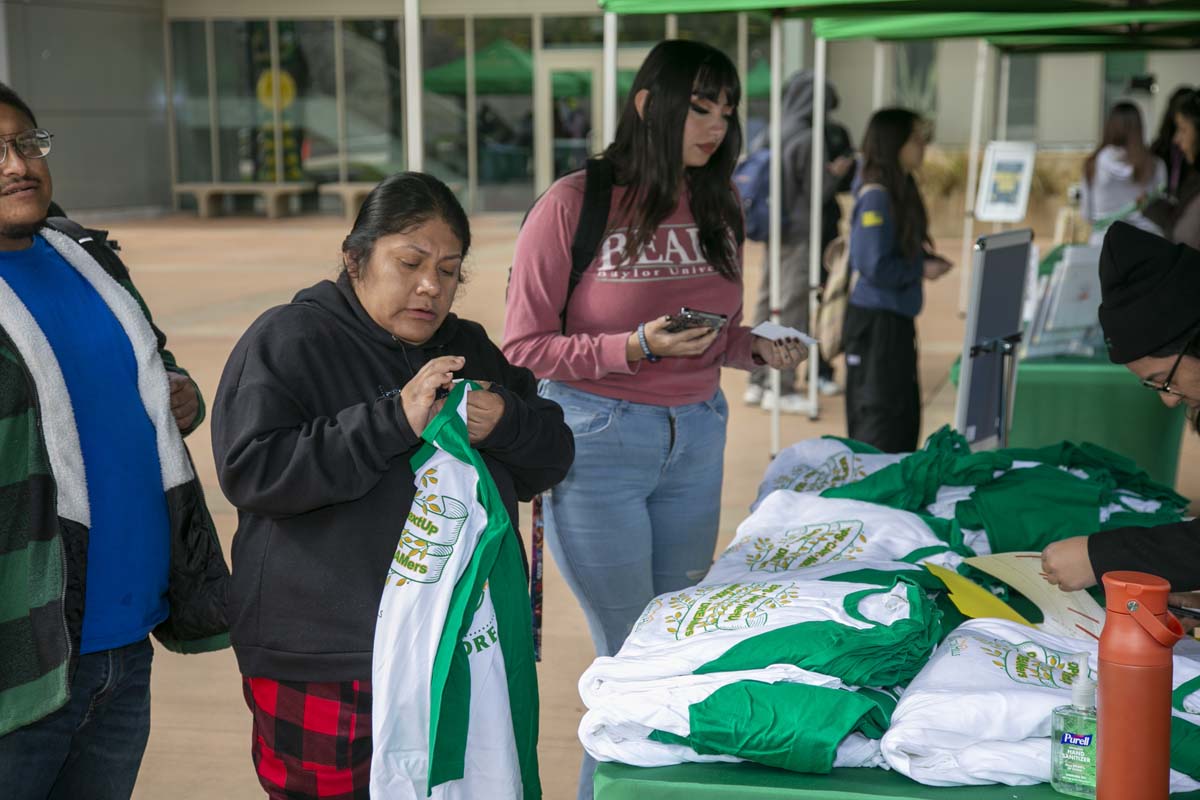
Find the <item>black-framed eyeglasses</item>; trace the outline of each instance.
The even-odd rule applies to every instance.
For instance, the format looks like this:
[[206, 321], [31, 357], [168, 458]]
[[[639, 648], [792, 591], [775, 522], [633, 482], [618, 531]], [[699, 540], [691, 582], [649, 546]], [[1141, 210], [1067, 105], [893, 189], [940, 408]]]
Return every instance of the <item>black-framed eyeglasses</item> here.
[[0, 164], [5, 163], [11, 146], [23, 159], [43, 159], [50, 153], [53, 134], [44, 129], [36, 128], [0, 138]]
[[1185, 395], [1174, 388], [1172, 383], [1185, 355], [1200, 338], [1200, 330], [1197, 330], [1187, 342], [1174, 363], [1166, 378], [1161, 382], [1149, 379], [1141, 379], [1142, 386], [1162, 394], [1166, 394], [1187, 399]]

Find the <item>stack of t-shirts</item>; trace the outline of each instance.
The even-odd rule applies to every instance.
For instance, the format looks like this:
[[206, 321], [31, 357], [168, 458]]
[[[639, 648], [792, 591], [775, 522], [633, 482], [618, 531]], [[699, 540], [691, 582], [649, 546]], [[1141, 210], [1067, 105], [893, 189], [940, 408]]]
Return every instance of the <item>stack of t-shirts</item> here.
[[871, 446], [854, 440], [831, 437], [821, 437], [802, 441], [783, 450], [771, 462], [759, 487], [758, 494], [750, 510], [755, 510], [771, 492], [782, 490], [798, 492], [818, 492], [857, 481], [887, 466], [897, 463], [904, 456], [885, 454]]
[[904, 683], [919, 671], [940, 636], [939, 614], [917, 584], [901, 579], [888, 586], [814, 580], [768, 580], [755, 582], [709, 583], [652, 600], [616, 657], [597, 659], [580, 679], [580, 694], [589, 709], [580, 726], [580, 739], [595, 758], [645, 766], [705, 760], [749, 760], [799, 771], [826, 772], [834, 766], [879, 766], [877, 741], [887, 726], [895, 695], [863, 687], [889, 687]]
[[971, 453], [964, 438], [945, 427], [930, 438], [924, 448], [855, 482], [822, 491], [822, 497], [866, 501], [919, 514], [939, 537], [959, 553], [966, 547], [979, 553], [1039, 550], [1058, 539], [1126, 526], [1151, 526], [1180, 520], [1188, 501], [1169, 488], [1154, 482], [1126, 458], [1094, 445], [1063, 444], [1034, 450], [1013, 449]]
[[[1053, 708], [1071, 703], [1071, 682], [1088, 664], [1093, 677], [1098, 654], [1095, 640], [1058, 637], [1015, 623], [994, 619], [979, 619], [964, 623], [947, 636], [927, 665], [905, 689], [881, 743], [884, 757], [892, 768], [923, 784], [942, 786], [996, 783], [1023, 785], [1049, 781], [1051, 772], [1051, 734]], [[1191, 696], [1200, 686], [1200, 664], [1183, 657], [1174, 658], [1174, 684], [1177, 688], [1172, 731], [1171, 786], [1173, 793], [1200, 789], [1200, 695]]]
[[[818, 576], [803, 571], [816, 567], [847, 562], [872, 562], [872, 568], [894, 571], [917, 568], [920, 563], [930, 562], [954, 570], [963, 558], [936, 536], [929, 524], [916, 514], [866, 502], [825, 498], [817, 494], [779, 490], [768, 495], [753, 513], [739, 525], [735, 538], [713, 565], [705, 582], [727, 582], [737, 580], [760, 580], [784, 576], [812, 580]], [[881, 568], [880, 562], [898, 562]]]

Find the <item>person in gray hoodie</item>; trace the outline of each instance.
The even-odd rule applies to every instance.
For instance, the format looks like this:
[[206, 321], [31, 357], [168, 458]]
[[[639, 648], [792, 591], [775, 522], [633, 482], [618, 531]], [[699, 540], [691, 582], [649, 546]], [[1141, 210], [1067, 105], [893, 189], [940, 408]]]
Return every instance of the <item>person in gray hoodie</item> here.
[[[814, 234], [810, 229], [811, 161], [813, 134], [814, 79], [812, 71], [806, 69], [795, 74], [788, 81], [783, 92], [782, 222], [780, 323], [807, 332], [809, 327], [809, 246]], [[777, 402], [784, 413], [802, 413], [802, 401], [795, 388], [796, 370], [783, 370], [781, 376], [781, 395], [776, 399], [768, 389], [769, 368], [761, 367], [751, 373], [750, 382], [743, 399], [745, 403], [770, 409]], [[827, 174], [822, 186], [822, 203], [826, 204], [833, 199], [844, 177], [853, 170], [854, 162], [848, 155], [829, 160], [826, 152]], [[764, 264], [754, 317], [755, 323], [770, 319], [768, 259]], [[839, 101], [835, 87], [827, 81], [825, 103], [827, 113], [837, 108]], [[769, 131], [763, 131], [752, 144], [749, 151], [754, 152], [769, 147]], [[821, 231], [814, 233], [819, 244]]]

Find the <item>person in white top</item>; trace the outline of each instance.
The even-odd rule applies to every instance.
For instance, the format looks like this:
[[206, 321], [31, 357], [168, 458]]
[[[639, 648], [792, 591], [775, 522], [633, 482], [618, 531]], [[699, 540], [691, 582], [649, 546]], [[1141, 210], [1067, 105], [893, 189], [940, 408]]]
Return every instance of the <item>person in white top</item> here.
[[[1081, 202], [1084, 217], [1092, 224], [1128, 209], [1121, 217], [1127, 222], [1146, 231], [1162, 235], [1162, 230], [1143, 215], [1138, 207], [1146, 196], [1166, 185], [1167, 173], [1165, 164], [1146, 147], [1142, 116], [1137, 106], [1129, 102], [1119, 102], [1113, 106], [1106, 121], [1101, 144], [1084, 163]], [[1093, 232], [1097, 244], [1102, 241], [1106, 225]]]

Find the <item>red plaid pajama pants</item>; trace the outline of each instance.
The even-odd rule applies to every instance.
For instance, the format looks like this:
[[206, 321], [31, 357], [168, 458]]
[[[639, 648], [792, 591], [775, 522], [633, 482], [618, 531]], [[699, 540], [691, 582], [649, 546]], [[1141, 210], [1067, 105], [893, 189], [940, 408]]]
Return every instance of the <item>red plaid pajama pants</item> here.
[[244, 695], [253, 717], [252, 756], [260, 782], [271, 800], [369, 800], [370, 763], [372, 750], [371, 724], [371, 681], [332, 682], [328, 683], [278, 681], [262, 678], [243, 678]]

